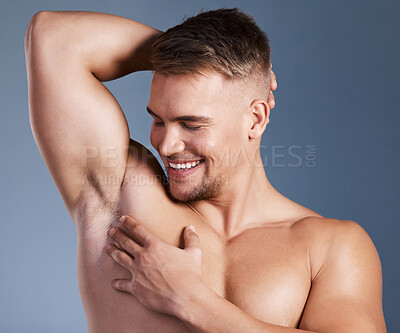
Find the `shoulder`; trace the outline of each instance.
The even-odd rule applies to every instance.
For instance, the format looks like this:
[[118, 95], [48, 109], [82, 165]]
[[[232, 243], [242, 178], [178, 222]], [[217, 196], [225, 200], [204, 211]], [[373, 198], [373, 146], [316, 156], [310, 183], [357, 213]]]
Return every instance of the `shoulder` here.
[[301, 233], [307, 237], [307, 243], [312, 271], [312, 279], [314, 280], [322, 270], [326, 269], [327, 265], [334, 265], [339, 262], [341, 266], [357, 265], [363, 262], [369, 265], [380, 269], [380, 262], [378, 254], [373, 242], [368, 234], [360, 224], [352, 220], [342, 220], [331, 218], [322, 218], [313, 216], [304, 218], [297, 223]]
[[187, 207], [185, 204], [178, 202], [172, 198], [169, 191], [168, 180], [163, 168], [154, 154], [143, 145], [131, 139], [130, 144], [126, 169], [119, 194], [121, 201], [125, 202], [129, 201], [130, 207], [136, 211], [146, 211], [145, 207], [153, 209], [156, 202], [158, 209], [169, 209], [173, 207], [178, 208]]
[[319, 251], [323, 250], [328, 251], [335, 245], [358, 242], [363, 242], [372, 243], [370, 236], [368, 234], [360, 224], [352, 220], [344, 220], [314, 216], [307, 216], [297, 222], [295, 227], [300, 229], [302, 233], [306, 234], [308, 239], [310, 248], [314, 248]]
[[325, 217], [308, 208], [289, 200], [288, 208], [286, 211], [291, 213], [284, 217], [287, 225], [291, 226], [292, 231], [294, 231], [297, 237], [300, 237], [306, 241], [310, 249], [314, 249], [318, 252], [329, 249], [330, 248], [329, 244], [336, 243], [334, 244], [341, 243], [352, 242], [357, 239], [372, 243], [371, 239], [367, 233], [359, 223], [352, 220], [343, 220]]
[[128, 181], [130, 177], [137, 175], [141, 175], [145, 176], [154, 177], [159, 180], [165, 180], [165, 174], [162, 167], [152, 152], [143, 145], [136, 141], [130, 139], [128, 155], [127, 158], [126, 169], [124, 177], [124, 181]]
[[305, 230], [309, 231], [311, 236], [308, 240], [308, 251], [310, 267], [311, 288], [299, 328], [314, 331], [320, 331], [329, 326], [332, 331], [386, 332], [382, 306], [382, 271], [379, 257], [375, 247], [370, 237], [360, 224], [351, 220], [342, 220], [327, 218], [313, 218], [303, 221]]
[[316, 214], [314, 215], [309, 215], [302, 218], [297, 221], [296, 224], [298, 227], [306, 229], [310, 232], [316, 233], [320, 236], [325, 234], [329, 235], [345, 233], [343, 232], [347, 231], [359, 230], [358, 231], [364, 230], [357, 222], [350, 220], [342, 220], [333, 218], [329, 218]]

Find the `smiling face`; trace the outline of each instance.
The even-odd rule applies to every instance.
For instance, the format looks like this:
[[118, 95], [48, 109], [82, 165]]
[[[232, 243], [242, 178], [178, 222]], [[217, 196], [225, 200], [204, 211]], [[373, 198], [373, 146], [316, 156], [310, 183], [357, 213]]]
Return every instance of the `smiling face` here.
[[150, 139], [153, 146], [159, 153], [168, 171], [170, 192], [173, 197], [180, 201], [191, 201], [208, 199], [217, 196], [230, 179], [238, 172], [243, 165], [242, 156], [248, 144], [248, 129], [250, 122], [249, 116], [246, 112], [250, 104], [242, 98], [238, 84], [229, 82], [220, 74], [213, 72], [205, 72], [205, 76], [200, 75], [192, 76], [166, 75], [155, 73], [152, 83], [148, 111], [154, 119], [152, 126]]

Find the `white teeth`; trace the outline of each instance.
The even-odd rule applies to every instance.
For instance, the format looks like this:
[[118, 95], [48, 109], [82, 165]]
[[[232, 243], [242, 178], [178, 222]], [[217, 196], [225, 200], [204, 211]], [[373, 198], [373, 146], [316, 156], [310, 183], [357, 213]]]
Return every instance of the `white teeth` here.
[[177, 164], [171, 163], [169, 163], [170, 167], [174, 168], [175, 170], [179, 170], [190, 169], [197, 166], [200, 162], [201, 161], [197, 161], [197, 162]]

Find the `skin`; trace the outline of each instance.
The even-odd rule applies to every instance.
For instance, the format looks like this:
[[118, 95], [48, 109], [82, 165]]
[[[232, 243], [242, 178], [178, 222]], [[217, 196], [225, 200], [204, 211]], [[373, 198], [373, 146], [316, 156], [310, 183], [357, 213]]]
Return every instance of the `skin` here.
[[[30, 117], [35, 140], [76, 226], [78, 243], [77, 256], [78, 282], [90, 332], [273, 332], [301, 330], [319, 332], [386, 332], [381, 301], [382, 282], [379, 257], [370, 238], [358, 224], [352, 221], [326, 218], [284, 197], [273, 188], [265, 174], [258, 148], [270, 118], [271, 100], [265, 101], [261, 92], [228, 82], [219, 74], [206, 71], [197, 77], [154, 75], [148, 107], [157, 115], [152, 126], [151, 141], [166, 166], [171, 161], [198, 159], [204, 160], [187, 179], [168, 170], [171, 179], [169, 189], [165, 184], [163, 171], [154, 156], [138, 143], [132, 140], [123, 112], [112, 95], [100, 82], [114, 79], [138, 70], [151, 69], [148, 59], [151, 44], [161, 32], [134, 21], [103, 13], [59, 12], [41, 12], [32, 19], [25, 39], [28, 77]], [[201, 115], [212, 119], [207, 124], [173, 121], [177, 117]], [[195, 191], [201, 200], [186, 202]], [[187, 230], [189, 224], [195, 226], [196, 234]], [[118, 218], [128, 215], [122, 225]], [[110, 283], [120, 280], [113, 290]], [[194, 132], [188, 127], [203, 127]], [[202, 194], [202, 188], [212, 189]]]
[[[222, 196], [229, 195], [235, 191], [236, 184], [228, 184], [237, 181], [247, 181], [245, 174], [253, 174], [253, 169], [256, 165], [256, 158], [261, 161], [257, 150], [260, 144], [259, 134], [269, 121], [269, 108], [264, 100], [252, 98], [255, 93], [249, 94], [247, 88], [243, 94], [243, 83], [228, 83], [222, 76], [212, 72], [206, 72], [205, 77], [190, 78], [175, 76], [167, 76], [156, 73], [153, 79], [148, 109], [152, 110], [154, 120], [150, 136], [152, 145], [162, 157], [165, 167], [169, 166], [168, 162], [203, 160], [203, 162], [197, 167], [198, 171], [187, 177], [177, 177], [168, 169], [170, 178], [169, 185], [172, 196], [178, 200], [187, 201], [210, 199], [215, 200]], [[207, 117], [208, 121], [192, 122], [171, 121], [173, 118], [188, 114], [195, 117]], [[212, 195], [201, 195], [199, 191], [204, 188]], [[252, 121], [250, 126], [254, 127], [250, 133], [247, 128]], [[231, 198], [227, 198], [231, 204]]]

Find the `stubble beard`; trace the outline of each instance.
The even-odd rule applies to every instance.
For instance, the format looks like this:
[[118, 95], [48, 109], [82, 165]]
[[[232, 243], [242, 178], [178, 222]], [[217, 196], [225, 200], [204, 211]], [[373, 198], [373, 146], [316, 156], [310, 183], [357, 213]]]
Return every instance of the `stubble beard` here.
[[[170, 180], [168, 184], [168, 189], [170, 194], [175, 200], [186, 203], [195, 201], [204, 200], [216, 197], [220, 192], [222, 187], [223, 181], [223, 176], [219, 175], [212, 177], [204, 174], [199, 182], [184, 192], [179, 191], [179, 189], [171, 191]], [[180, 184], [174, 185], [179, 188]]]

